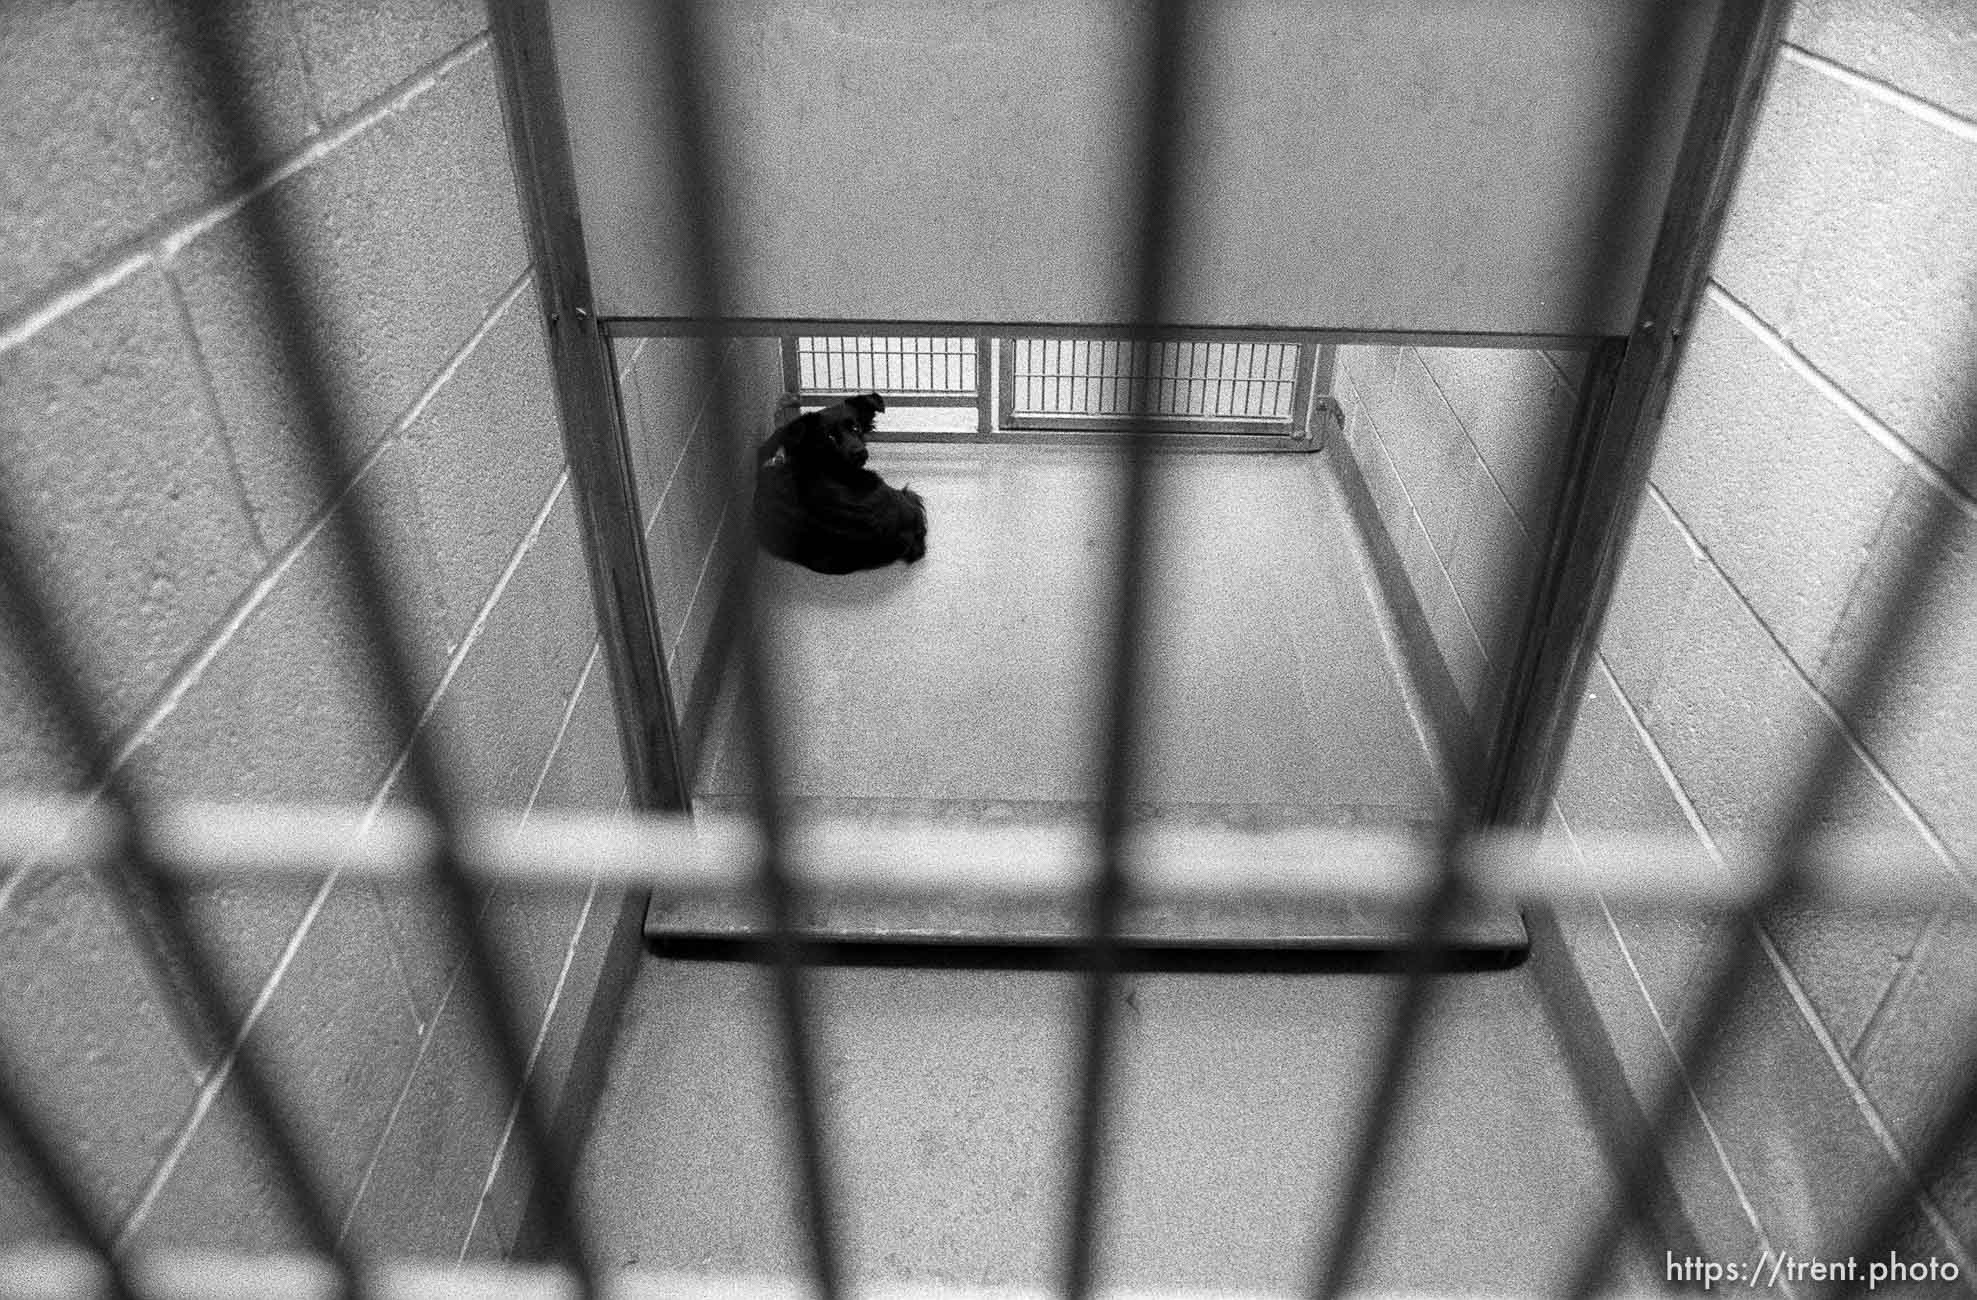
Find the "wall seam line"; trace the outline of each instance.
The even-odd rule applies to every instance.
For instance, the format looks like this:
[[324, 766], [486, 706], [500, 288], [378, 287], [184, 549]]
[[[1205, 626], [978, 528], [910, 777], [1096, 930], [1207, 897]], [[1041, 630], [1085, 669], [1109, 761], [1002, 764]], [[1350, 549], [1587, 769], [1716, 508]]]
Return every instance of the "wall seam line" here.
[[1849, 1058], [1857, 1058], [1870, 1047], [1878, 1036], [1886, 1014], [1899, 1000], [1916, 978], [1919, 966], [1927, 958], [1949, 915], [1948, 906], [1938, 906], [1902, 958], [1899, 968], [1889, 977], [1855, 1040], [1847, 1050]]
[[[385, 1150], [437, 1033], [437, 1029], [452, 1000], [464, 970], [457, 963], [436, 1003], [430, 1023], [421, 1035], [418, 1049], [414, 1052], [397, 1097], [373, 1146], [364, 1171], [352, 1193], [336, 1238], [336, 1244], [340, 1247], [354, 1226], [363, 1199], [383, 1158]], [[484, 915], [486, 904], [477, 916]]]
[[[1444, 389], [1425, 360], [1421, 359], [1422, 368], [1451, 418], [1462, 431], [1478, 465], [1482, 468], [1505, 510], [1527, 543], [1535, 544], [1523, 520], [1511, 502], [1494, 470], [1467, 424], [1455, 410]], [[1409, 350], [1419, 353], [1418, 347]]]
[[1577, 382], [1570, 377], [1547, 349], [1536, 349], [1553, 373], [1558, 383], [1568, 395], [1576, 399], [1578, 395]]
[[[564, 742], [575, 711], [601, 654], [602, 639], [595, 638], [567, 702], [556, 734], [541, 765], [522, 818], [524, 826], [535, 810], [538, 799]], [[497, 1175], [515, 1124], [519, 1106], [517, 1101], [505, 1125], [473, 1215], [463, 1238], [457, 1262], [464, 1262], [485, 1207], [488, 1193]], [[587, 923], [597, 886], [594, 879], [571, 941], [571, 954]], [[543, 1021], [544, 1035], [567, 975], [570, 955], [566, 954], [565, 963]], [[542, 1042], [541, 1035], [532, 1048], [524, 1081], [532, 1073]]]
[[409, 731], [405, 743], [384, 777], [369, 804], [368, 815], [373, 817], [382, 808], [409, 763], [417, 743], [439, 711], [439, 706], [470, 653], [477, 645], [507, 587], [541, 536], [549, 515], [561, 497], [569, 481], [569, 472], [566, 466], [545, 499], [530, 527], [513, 549], [502, 571], [446, 665]]
[[[186, 652], [137, 715], [112, 742], [111, 770], [121, 770], [182, 703], [231, 641], [251, 620], [335, 512], [425, 409], [487, 336], [530, 281], [526, 270], [442, 368], [438, 376], [371, 448], [336, 498], [320, 509], [315, 517], [284, 546], [273, 552], [262, 572], [236, 595], [225, 616], [209, 632], [205, 642]], [[0, 881], [0, 912], [4, 912], [19, 888], [38, 870], [38, 862], [22, 863]], [[84, 793], [85, 806], [93, 806], [108, 789], [105, 781]]]
[[[627, 375], [635, 368], [638, 360], [652, 340], [651, 336], [643, 336], [637, 339], [636, 344], [627, 357], [616, 365], [617, 378], [621, 384]], [[617, 338], [607, 333], [604, 337], [615, 354]]]
[[676, 647], [683, 641], [715, 557], [719, 553], [721, 542], [731, 510], [731, 503], [724, 502], [721, 513], [716, 522], [693, 589], [685, 605], [675, 637]]
[[[1609, 933], [1635, 985], [1635, 989], [1647, 1011], [1666, 1053], [1664, 1067], [1673, 1070], [1680, 1081], [1693, 1113], [1739, 1205], [1765, 1250], [1772, 1250], [1768, 1232], [1739, 1174], [1731, 1163], [1728, 1152], [1675, 1045], [1674, 1037], [1660, 1010], [1602, 891], [1593, 892]], [[1551, 806], [1566, 835], [1576, 861], [1584, 862], [1580, 842], [1562, 806], [1554, 799]]]
[[209, 362], [180, 279], [172, 265], [160, 262], [157, 269], [173, 307], [186, 347], [192, 358], [194, 373], [204, 407], [213, 427], [213, 436], [225, 460], [229, 478], [256, 549], [256, 558], [264, 569], [274, 555], [255, 510], [228, 426]]
[[[1473, 642], [1487, 663], [1489, 655], [1446, 566], [1419, 512], [1405, 477], [1401, 474], [1372, 410], [1362, 393], [1360, 397], [1361, 413], [1370, 430], [1379, 451], [1407, 503], [1409, 514], [1420, 533], [1428, 542], [1428, 550], [1454, 599], [1454, 604]], [[1357, 380], [1347, 376], [1357, 393], [1359, 387]]]
[[1816, 682], [1811, 678], [1733, 580], [1701, 542], [1656, 485], [1650, 482], [1647, 491], [1667, 513], [1775, 649], [1798, 683], [1830, 723], [1837, 728], [1853, 756], [1889, 797], [1899, 813], [1914, 827], [1944, 867], [1949, 878], [1977, 897], [1977, 886], [1945, 842], [1911, 799], [1903, 792]]
[[1647, 755], [1666, 785], [1696, 837], [1701, 841], [1712, 859], [1721, 865], [1723, 861], [1718, 847], [1695, 805], [1642, 716], [1612, 670], [1602, 651], [1596, 651], [1595, 660], [1604, 679], [1635, 732]]
[[1881, 549], [1900, 513], [1907, 486], [1898, 482], [1881, 509], [1874, 531], [1865, 549], [1867, 560], [1856, 567], [1850, 577], [1832, 624], [1818, 650], [1817, 667], [1822, 674], [1829, 672], [1841, 650], [1839, 631], [1855, 622], [1864, 602], [1868, 597], [1869, 575], [1873, 568], [1872, 558], [1881, 553]]
[[1788, 41], [1781, 43], [1781, 57], [1819, 72], [1867, 96], [1939, 129], [1966, 143], [1977, 144], [1977, 122], [1929, 99], [1892, 83], [1859, 71], [1793, 42]]
[[233, 193], [156, 237], [154, 245], [161, 259], [173, 259], [189, 245], [285, 181], [305, 171], [412, 106], [455, 71], [491, 46], [491, 36], [483, 32], [430, 64], [382, 98], [356, 110], [341, 123], [247, 183]]
[[1754, 337], [1874, 440], [1925, 482], [1947, 497], [1964, 516], [1977, 521], [1977, 498], [1900, 434], [1866, 408], [1721, 283], [1712, 279], [1706, 286], [1704, 294], [1747, 329]]
[[[1456, 803], [1457, 781], [1445, 751], [1445, 740], [1430, 719], [1432, 714], [1414, 672], [1409, 670], [1403, 635], [1386, 601], [1379, 594], [1383, 585], [1371, 549], [1349, 503], [1337, 461], [1327, 466], [1313, 466], [1322, 486], [1343, 522], [1352, 553], [1351, 561], [1359, 578], [1358, 591], [1368, 610], [1386, 660], [1395, 677], [1401, 705], [1441, 797], [1450, 807]], [[1367, 489], [1367, 502], [1377, 514], [1377, 506]], [[1301, 672], [1304, 657], [1298, 650]]]
[[438, 374], [388, 430], [374, 443], [338, 495], [320, 509], [311, 521], [277, 552], [269, 568], [251, 582], [204, 645], [186, 657], [148, 707], [117, 744], [112, 757], [112, 768], [121, 769], [170, 717], [238, 633], [242, 631], [328, 523], [333, 514], [354, 496], [358, 486], [419, 418], [490, 333], [529, 282], [529, 273], [525, 271], [442, 367]]
[[[1924, 1188], [1919, 1187], [1913, 1168], [1817, 1009], [1761, 918], [1752, 916], [1752, 924], [1769, 963], [1794, 1006], [1883, 1152], [1904, 1178], [1936, 1228], [1967, 1272], [1974, 1268], [1945, 1217]], [[1718, 843], [1678, 779], [1661, 748], [1602, 656], [1597, 656], [1601, 671], [1636, 731], [1639, 742], [1665, 780], [1671, 792], [1710, 857], [1719, 863], [1723, 861]]]
[[1785, 989], [1886, 1158], [1894, 1165], [1914, 1200], [1967, 1276], [1977, 1270], [1977, 1265], [1965, 1249], [1962, 1240], [1928, 1188], [1921, 1186], [1910, 1160], [1828, 1030], [1766, 927], [1760, 923], [1754, 927], [1766, 957]]
[[[708, 406], [720, 385], [718, 371], [707, 383], [684, 436], [674, 462], [644, 524], [644, 533], [648, 538], [657, 522], [677, 475], [701, 429]], [[719, 368], [724, 370], [729, 366], [735, 343], [731, 342], [718, 361]], [[642, 401], [640, 407], [641, 423], [643, 419]]]
[[[366, 809], [366, 823], [382, 810], [418, 739], [434, 715], [438, 705], [468, 655], [475, 646], [507, 586], [539, 538], [570, 477], [565, 466], [528, 531], [516, 547], [473, 622], [452, 655], [407, 738], [406, 743]], [[339, 1245], [353, 1224], [364, 1193], [369, 1184], [430, 1041], [435, 1034], [463, 972], [463, 964], [456, 963], [435, 1006], [399, 1098], [385, 1124], [338, 1233]], [[485, 902], [476, 917], [476, 925], [486, 913]]]
[[566, 704], [555, 736], [547, 752], [531, 790], [522, 818], [524, 826], [535, 810], [539, 798], [563, 745], [576, 709], [601, 653], [602, 638], [593, 638], [591, 647]]
[[[263, 1012], [272, 1001], [287, 970], [341, 877], [339, 868], [325, 878], [241, 1024], [230, 1046], [222, 1052], [196, 1097], [189, 1119], [170, 1150], [153, 1172], [152, 1180], [117, 1235], [115, 1244], [121, 1249], [150, 1213], [231, 1073], [236, 1059]], [[539, 539], [551, 510], [560, 498], [569, 476], [566, 467], [539, 511], [530, 529], [513, 551], [505, 568], [455, 652], [366, 810], [360, 833], [379, 814], [408, 762], [414, 747], [436, 711], [437, 705], [480, 636], [511, 579]], [[436, 1026], [440, 1015], [436, 1008], [432, 1022]]]
[[47, 289], [38, 303], [19, 312], [13, 322], [0, 327], [0, 356], [20, 345], [65, 316], [124, 283], [150, 262], [168, 263], [193, 242], [287, 180], [307, 170], [382, 123], [402, 113], [454, 71], [491, 47], [492, 36], [482, 32], [427, 66], [381, 98], [357, 110], [334, 129], [316, 135], [285, 158], [245, 180], [232, 182], [227, 192], [158, 229], [136, 236], [121, 246], [127, 251], [101, 253], [98, 267], [69, 280], [68, 287]]
[[580, 913], [566, 946], [557, 979], [546, 1002], [523, 1072], [517, 1094], [511, 1102], [485, 1179], [456, 1261], [463, 1263], [498, 1178], [520, 1115], [523, 1095], [533, 1081], [543, 1048], [546, 1043], [597, 898], [599, 887], [597, 879], [593, 877]]
[[282, 979], [341, 877], [339, 868], [325, 878], [289, 938], [270, 973], [242, 1020], [230, 1043], [223, 1046], [196, 1092], [192, 1107], [166, 1155], [155, 1165], [145, 1188], [113, 1239], [112, 1249], [122, 1252], [153, 1210], [231, 1076], [239, 1053], [272, 1000]]

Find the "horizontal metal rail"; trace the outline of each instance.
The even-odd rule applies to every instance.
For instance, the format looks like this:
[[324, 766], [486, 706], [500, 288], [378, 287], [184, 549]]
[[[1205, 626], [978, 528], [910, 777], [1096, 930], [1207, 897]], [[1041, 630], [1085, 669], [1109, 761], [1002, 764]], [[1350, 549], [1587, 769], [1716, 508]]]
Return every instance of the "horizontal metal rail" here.
[[[754, 886], [764, 839], [751, 817], [709, 813], [606, 816], [538, 811], [529, 815], [489, 812], [463, 817], [454, 843], [468, 878], [487, 886], [587, 887], [593, 879], [681, 894], [746, 895]], [[801, 886], [907, 897], [1083, 899], [1100, 841], [1093, 826], [972, 827], [940, 821], [792, 820], [783, 852]], [[1437, 841], [1428, 829], [1319, 827], [1251, 830], [1152, 823], [1130, 829], [1128, 843], [1137, 897], [1151, 901], [1242, 898], [1351, 899], [1402, 903], [1418, 899], [1435, 880]], [[425, 881], [442, 838], [437, 823], [415, 809], [183, 803], [157, 807], [145, 826], [155, 866], [166, 878], [190, 886], [247, 879], [317, 881], [332, 873], [409, 885]], [[1763, 841], [1722, 839], [1714, 854], [1692, 837], [1649, 834], [1566, 837], [1510, 828], [1477, 828], [1454, 841], [1472, 898], [1503, 901], [1592, 899], [1730, 909], [1756, 898], [1769, 876]], [[1977, 906], [1977, 885], [1903, 835], [1865, 832], [1811, 844], [1802, 865], [1808, 901], [1819, 904], [1933, 907], [1948, 900]], [[0, 874], [16, 869], [94, 869], [123, 843], [121, 815], [104, 804], [67, 798], [0, 801]]]
[[[599, 328], [611, 337], [773, 337], [826, 334], [880, 334], [931, 336], [987, 334], [1000, 338], [1077, 337], [1123, 339], [1143, 336], [1143, 327], [1115, 322], [1007, 320], [922, 320], [719, 316], [691, 317], [608, 316], [598, 319]], [[1301, 327], [1260, 322], [1253, 326], [1207, 325], [1170, 321], [1162, 325], [1166, 333], [1200, 339], [1329, 344], [1385, 344], [1421, 347], [1515, 348], [1584, 351], [1603, 341], [1606, 336], [1594, 335]]]

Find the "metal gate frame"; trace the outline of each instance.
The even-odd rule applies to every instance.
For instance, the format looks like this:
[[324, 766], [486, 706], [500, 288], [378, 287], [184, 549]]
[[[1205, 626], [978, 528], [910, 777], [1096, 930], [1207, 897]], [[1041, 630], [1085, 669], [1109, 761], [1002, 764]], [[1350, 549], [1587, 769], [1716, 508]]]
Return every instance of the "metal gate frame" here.
[[[888, 408], [975, 408], [977, 425], [972, 432], [919, 430], [906, 434], [877, 433], [876, 439], [948, 444], [993, 444], [1074, 447], [1118, 447], [1130, 436], [1164, 450], [1247, 452], [1308, 452], [1322, 450], [1342, 428], [1342, 412], [1330, 390], [1337, 348], [1320, 334], [1305, 332], [1226, 330], [1190, 332], [1180, 343], [1287, 343], [1298, 347], [1291, 405], [1294, 415], [1286, 422], [1158, 415], [1142, 417], [1147, 427], [1133, 429], [1133, 417], [1125, 413], [1095, 416], [1023, 414], [1014, 409], [1014, 341], [1031, 339], [1111, 341], [1130, 337], [1131, 330], [1101, 326], [1070, 330], [1039, 328], [999, 328], [995, 330], [938, 331], [914, 322], [873, 321], [780, 335], [784, 391], [804, 396], [806, 404], [823, 405], [866, 389], [803, 386], [798, 338], [912, 338], [972, 336], [976, 344], [976, 390], [964, 395], [885, 390]], [[647, 332], [630, 322], [632, 329], [610, 331], [627, 335]]]

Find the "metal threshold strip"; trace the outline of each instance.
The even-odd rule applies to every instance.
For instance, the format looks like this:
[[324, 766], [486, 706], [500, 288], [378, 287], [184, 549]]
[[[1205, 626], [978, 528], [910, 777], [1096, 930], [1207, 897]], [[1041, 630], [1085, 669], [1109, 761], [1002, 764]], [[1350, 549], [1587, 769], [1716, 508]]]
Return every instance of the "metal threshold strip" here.
[[[874, 856], [913, 869], [937, 887], [908, 892], [851, 880], [812, 884], [792, 917], [797, 937], [818, 945], [1043, 950], [1073, 956], [1087, 945], [1090, 904], [1078, 879], [1096, 853], [1089, 813], [1072, 803], [1055, 816], [969, 818], [970, 804], [873, 813], [836, 809], [805, 812], [798, 803], [791, 818], [826, 843], [866, 842]], [[1412, 901], [1309, 888], [1326, 879], [1349, 880], [1347, 862], [1390, 853], [1406, 857], [1410, 841], [1428, 842], [1431, 826], [1352, 826], [1284, 810], [1229, 822], [1170, 808], [1154, 810], [1133, 832], [1139, 849], [1170, 864], [1160, 880], [1137, 883], [1121, 907], [1119, 940], [1123, 948], [1153, 959], [1168, 954], [1394, 954], [1404, 946], [1417, 917]], [[770, 933], [757, 903], [745, 893], [673, 892], [660, 885], [651, 896], [643, 932], [656, 947], [675, 954], [705, 950], [706, 945], [758, 946]], [[1525, 956], [1530, 938], [1514, 901], [1478, 899], [1461, 911], [1443, 935], [1452, 958], [1464, 965], [1498, 966]], [[1023, 884], [1030, 871], [1045, 871], [1068, 887], [1043, 893]], [[1271, 883], [1273, 854], [1290, 875]]]
[[[1391, 953], [1403, 946], [1415, 917], [1412, 909], [1351, 901], [1200, 899], [1128, 900], [1120, 917], [1119, 942], [1125, 948], [1155, 954], [1177, 952], [1258, 953]], [[1083, 951], [1087, 943], [1088, 907], [1073, 901], [978, 898], [914, 900], [829, 892], [813, 895], [797, 907], [792, 926], [799, 939], [820, 944], [951, 946]], [[644, 922], [647, 939], [664, 947], [705, 943], [760, 943], [770, 931], [758, 908], [745, 899], [669, 899], [655, 894]], [[1521, 958], [1529, 949], [1529, 935], [1516, 909], [1483, 904], [1451, 921], [1441, 937], [1452, 955], [1500, 963]]]

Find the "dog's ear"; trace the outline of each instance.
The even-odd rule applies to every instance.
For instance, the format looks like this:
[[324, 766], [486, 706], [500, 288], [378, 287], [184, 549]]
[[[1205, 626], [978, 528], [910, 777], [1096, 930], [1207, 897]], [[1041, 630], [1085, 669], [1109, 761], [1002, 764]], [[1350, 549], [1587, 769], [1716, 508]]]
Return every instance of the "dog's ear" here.
[[868, 419], [874, 414], [886, 410], [886, 405], [882, 395], [876, 392], [856, 395], [845, 399], [845, 404], [857, 412], [864, 418]]

